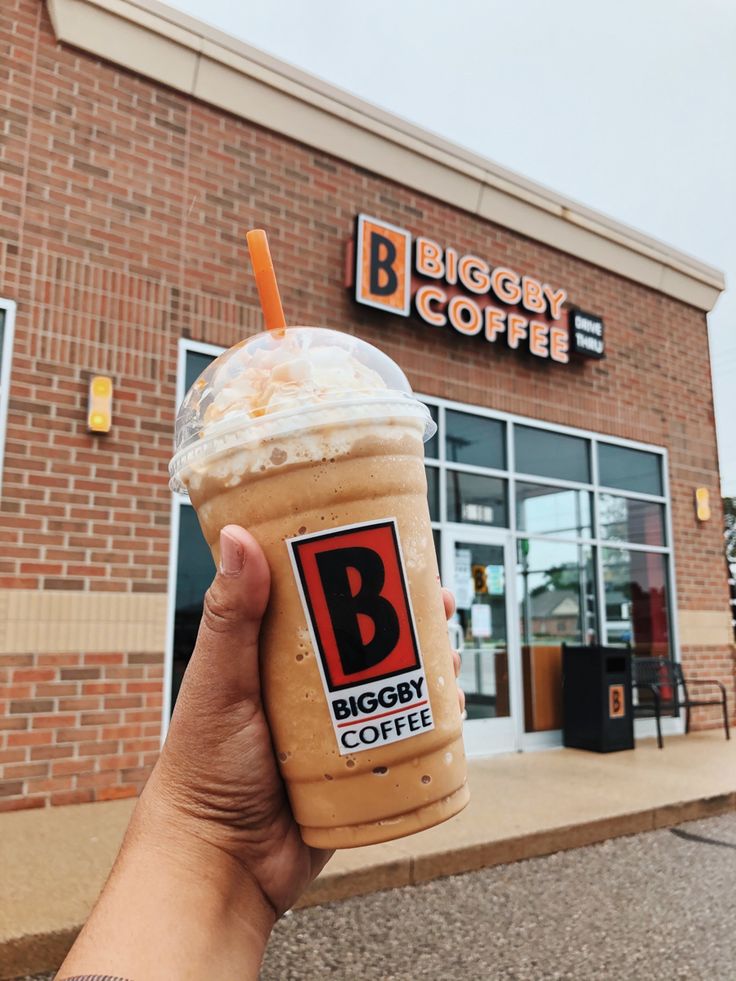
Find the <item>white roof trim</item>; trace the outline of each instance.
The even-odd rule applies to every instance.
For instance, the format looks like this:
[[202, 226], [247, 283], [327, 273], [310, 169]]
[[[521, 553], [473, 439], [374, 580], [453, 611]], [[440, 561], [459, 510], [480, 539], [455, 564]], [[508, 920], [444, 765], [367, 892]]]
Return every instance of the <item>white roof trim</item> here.
[[506, 169], [483, 157], [439, 137], [155, 0], [47, 0], [56, 38], [306, 144], [662, 292], [708, 312], [726, 285], [722, 272]]

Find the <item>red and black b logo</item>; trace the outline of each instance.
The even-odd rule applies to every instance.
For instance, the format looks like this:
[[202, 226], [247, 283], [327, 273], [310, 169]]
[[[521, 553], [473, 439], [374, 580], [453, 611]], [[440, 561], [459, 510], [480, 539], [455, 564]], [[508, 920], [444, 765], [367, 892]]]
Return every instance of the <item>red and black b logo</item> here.
[[350, 526], [288, 541], [306, 612], [319, 653], [328, 690], [332, 691], [414, 670], [421, 665], [410, 607], [395, 521], [388, 521]]

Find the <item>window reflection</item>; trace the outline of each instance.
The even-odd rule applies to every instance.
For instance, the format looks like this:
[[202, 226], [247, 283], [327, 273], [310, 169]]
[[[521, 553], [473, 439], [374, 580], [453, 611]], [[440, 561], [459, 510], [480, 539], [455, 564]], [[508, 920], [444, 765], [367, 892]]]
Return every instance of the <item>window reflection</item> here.
[[605, 613], [608, 643], [615, 645], [630, 645], [639, 656], [670, 656], [669, 603], [667, 576], [667, 558], [663, 554], [621, 549], [605, 548], [602, 554], [605, 597]]
[[449, 471], [446, 476], [447, 482], [447, 504], [448, 520], [452, 522], [506, 527], [507, 523], [506, 488], [506, 481], [498, 478], [465, 473], [457, 471]]
[[446, 461], [498, 469], [505, 469], [505, 424], [499, 421], [476, 415], [447, 409], [445, 413], [446, 429]]
[[203, 536], [194, 509], [189, 505], [181, 505], [179, 515], [179, 529], [173, 650], [171, 706], [173, 710], [186, 667], [193, 651], [202, 612], [204, 595], [214, 576], [215, 568], [211, 553]]
[[589, 451], [589, 441], [582, 438], [516, 424], [514, 428], [515, 466], [517, 472], [586, 483], [591, 482]]
[[654, 502], [637, 500], [606, 494], [599, 494], [600, 537], [623, 542], [660, 546], [665, 545], [664, 516], [664, 506]]
[[516, 487], [516, 505], [517, 525], [519, 530], [533, 533], [562, 535], [573, 537], [592, 537], [591, 504], [591, 492], [517, 482]]
[[440, 521], [439, 508], [439, 470], [437, 467], [425, 466], [427, 482], [429, 511], [431, 520], [436, 521]]
[[520, 538], [518, 545], [519, 616], [521, 628], [525, 731], [532, 732], [562, 728], [562, 643], [588, 644], [595, 643], [597, 638], [596, 598], [593, 549], [589, 546]]
[[663, 492], [660, 455], [610, 444], [599, 443], [598, 448], [599, 470], [599, 481], [601, 485], [637, 492], [661, 496]]
[[505, 567], [503, 546], [456, 541], [454, 559], [456, 610], [453, 619], [463, 638], [463, 649], [461, 670], [459, 681], [466, 695], [466, 708], [468, 720], [510, 716]]
[[213, 355], [192, 351], [188, 351], [186, 355], [185, 370], [185, 395], [200, 375], [215, 359]]
[[441, 560], [441, 534], [439, 530], [433, 529], [432, 533], [435, 552], [438, 569], [442, 569]]
[[[437, 431], [425, 444], [425, 458], [435, 459], [439, 457], [439, 433]], [[437, 426], [439, 419], [439, 411], [436, 405], [424, 403], [430, 413], [432, 419]]]

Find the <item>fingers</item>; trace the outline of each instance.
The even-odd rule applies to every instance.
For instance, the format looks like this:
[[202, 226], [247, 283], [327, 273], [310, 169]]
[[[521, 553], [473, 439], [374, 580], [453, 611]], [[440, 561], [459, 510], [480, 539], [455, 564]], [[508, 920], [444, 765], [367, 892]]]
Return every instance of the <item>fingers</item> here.
[[270, 571], [261, 548], [251, 534], [240, 526], [231, 524], [224, 527], [220, 533], [219, 550], [219, 571], [208, 592], [213, 609], [229, 620], [236, 619], [259, 623], [265, 611], [270, 589]]
[[442, 587], [442, 595], [446, 618], [449, 620], [455, 610], [455, 601], [454, 596], [450, 590], [445, 587]]
[[217, 553], [219, 570], [205, 597], [203, 613], [194, 653], [188, 673], [205, 681], [212, 697], [222, 696], [230, 702], [252, 696], [259, 696], [260, 688], [258, 669], [258, 639], [261, 621], [268, 599], [270, 587], [270, 571], [260, 546], [248, 532], [236, 525], [229, 525], [222, 529]]

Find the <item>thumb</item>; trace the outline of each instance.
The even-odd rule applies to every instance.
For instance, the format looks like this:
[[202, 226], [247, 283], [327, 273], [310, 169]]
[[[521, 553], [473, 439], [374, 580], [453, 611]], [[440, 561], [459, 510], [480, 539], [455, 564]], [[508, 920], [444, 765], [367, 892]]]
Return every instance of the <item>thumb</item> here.
[[260, 626], [270, 592], [270, 570], [260, 546], [249, 532], [237, 525], [227, 525], [220, 531], [219, 548], [214, 551], [218, 560], [218, 572], [204, 599], [203, 614], [192, 659], [187, 672], [191, 677], [190, 683], [204, 682], [211, 698], [222, 703], [232, 703], [248, 698], [259, 699], [258, 641]]

